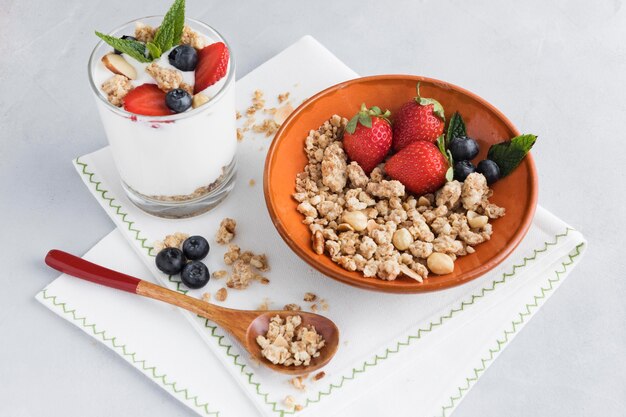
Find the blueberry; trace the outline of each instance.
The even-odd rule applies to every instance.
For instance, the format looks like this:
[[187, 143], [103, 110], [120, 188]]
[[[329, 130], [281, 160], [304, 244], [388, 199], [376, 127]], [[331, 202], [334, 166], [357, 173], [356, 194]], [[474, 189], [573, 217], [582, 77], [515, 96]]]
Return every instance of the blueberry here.
[[454, 179], [461, 182], [465, 181], [468, 175], [476, 171], [476, 167], [469, 161], [465, 160], [463, 161], [459, 161], [455, 163], [454, 170]]
[[479, 146], [477, 142], [473, 139], [468, 137], [456, 137], [450, 141], [449, 145], [449, 149], [451, 153], [454, 160], [456, 161], [471, 160], [477, 156], [479, 152]]
[[192, 47], [188, 45], [179, 45], [170, 52], [168, 56], [169, 63], [179, 70], [184, 71], [194, 71], [196, 67], [198, 60], [198, 56], [196, 50]]
[[[121, 38], [121, 39], [126, 40], [126, 39], [131, 40], [138, 40], [135, 37], [127, 35], [123, 35]], [[114, 53], [117, 54], [122, 54], [122, 52], [116, 49], [114, 49]]]
[[166, 94], [166, 104], [170, 109], [176, 113], [181, 113], [187, 110], [191, 106], [192, 102], [192, 98], [190, 94], [186, 91], [182, 89], [178, 88], [170, 91]]
[[182, 247], [183, 252], [186, 258], [192, 260], [200, 260], [206, 257], [209, 252], [210, 248], [208, 241], [204, 237], [200, 236], [191, 236], [184, 241]]
[[486, 179], [488, 184], [491, 184], [497, 181], [500, 177], [500, 170], [497, 164], [491, 160], [487, 159], [479, 162], [477, 166], [477, 172], [478, 172], [484, 175]]
[[204, 287], [209, 281], [210, 277], [209, 271], [205, 264], [199, 261], [192, 261], [187, 264], [184, 267], [181, 274], [181, 280], [183, 284], [192, 289], [196, 289]]
[[183, 253], [179, 248], [163, 248], [157, 255], [155, 260], [157, 268], [163, 272], [169, 275], [174, 275], [180, 273], [183, 268], [185, 264], [185, 258]]

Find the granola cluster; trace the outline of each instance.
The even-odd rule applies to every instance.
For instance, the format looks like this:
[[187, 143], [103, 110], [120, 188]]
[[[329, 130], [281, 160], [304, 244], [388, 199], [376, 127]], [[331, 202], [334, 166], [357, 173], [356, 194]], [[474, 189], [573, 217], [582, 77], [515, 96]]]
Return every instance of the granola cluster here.
[[[228, 249], [223, 258], [225, 264], [231, 267], [231, 271], [221, 270], [216, 271], [212, 274], [212, 278], [217, 279], [226, 278], [226, 287], [239, 290], [247, 288], [252, 282], [256, 281], [265, 285], [270, 283], [269, 279], [261, 274], [270, 270], [270, 266], [266, 254], [256, 254], [250, 251], [242, 251], [238, 245], [230, 244], [236, 233], [236, 221], [231, 218], [224, 218], [221, 222], [215, 238], [216, 242], [223, 245], [228, 244]], [[225, 301], [227, 294], [227, 289], [222, 287], [220, 297], [216, 296], [217, 301]]]
[[309, 365], [312, 358], [318, 357], [325, 344], [323, 337], [319, 334], [313, 326], [303, 326], [300, 315], [288, 316], [284, 319], [277, 315], [270, 320], [268, 331], [264, 336], [259, 335], [256, 340], [262, 351], [262, 355], [267, 359], [274, 364], [280, 364], [286, 366], [292, 366]]
[[102, 90], [107, 96], [108, 101], [113, 105], [117, 107], [122, 106], [123, 102], [123, 98], [134, 88], [130, 80], [126, 77], [120, 74], [116, 74], [106, 81], [101, 86]]
[[476, 173], [470, 174], [464, 182], [450, 181], [435, 193], [417, 197], [407, 193], [401, 183], [386, 177], [383, 170], [384, 164], [378, 165], [368, 177], [356, 162], [348, 163], [341, 139], [347, 120], [335, 114], [317, 130], [311, 130], [304, 142], [308, 163], [296, 179], [296, 191], [292, 197], [299, 203], [297, 209], [304, 217], [303, 222], [308, 225], [312, 235], [312, 248], [318, 254], [327, 253], [334, 262], [349, 271], [360, 271], [367, 277], [375, 277], [385, 280], [393, 280], [403, 275], [421, 282], [432, 272], [437, 274], [452, 273], [454, 259], [475, 251], [474, 246], [490, 239], [493, 230], [489, 220], [504, 216], [505, 210], [488, 201], [492, 194], [483, 175]]
[[[245, 111], [246, 119], [241, 127], [237, 129], [237, 137], [239, 141], [243, 140], [245, 133], [251, 130], [256, 133], [264, 133], [266, 137], [271, 137], [276, 133], [284, 121], [294, 109], [289, 100], [290, 92], [280, 93], [277, 98], [279, 105], [278, 107], [267, 108], [264, 93], [260, 90], [255, 90], [252, 97], [251, 104]], [[268, 118], [267, 117], [257, 123], [257, 115], [264, 114], [272, 116]], [[237, 112], [237, 119], [243, 118], [242, 112]]]

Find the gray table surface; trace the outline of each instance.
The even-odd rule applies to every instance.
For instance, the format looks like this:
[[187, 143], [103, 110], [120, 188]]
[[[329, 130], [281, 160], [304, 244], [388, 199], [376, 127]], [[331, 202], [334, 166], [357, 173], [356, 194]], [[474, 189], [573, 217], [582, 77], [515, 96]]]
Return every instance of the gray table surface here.
[[[444, 79], [474, 91], [501, 109], [521, 130], [541, 136], [534, 152], [540, 176], [540, 204], [582, 231], [590, 242], [585, 260], [481, 379], [457, 410], [455, 416], [623, 416], [626, 408], [626, 258], [622, 253], [626, 225], [624, 121], [626, 114], [626, 12], [621, 1], [434, 1], [286, 1], [225, 2], [188, 0], [188, 15], [211, 23], [231, 41], [241, 76], [306, 34], [311, 34], [360, 74], [413, 73]], [[2, 237], [0, 311], [0, 416], [96, 416], [123, 415], [146, 416], [195, 415], [106, 349], [48, 311], [33, 299], [34, 294], [58, 275], [42, 264], [44, 253], [54, 246], [82, 254], [114, 227], [85, 187], [69, 162], [73, 158], [107, 144], [88, 88], [85, 65], [95, 40], [93, 29], [108, 30], [136, 16], [163, 13], [169, 1], [64, 1], [0, 0], [0, 228]]]

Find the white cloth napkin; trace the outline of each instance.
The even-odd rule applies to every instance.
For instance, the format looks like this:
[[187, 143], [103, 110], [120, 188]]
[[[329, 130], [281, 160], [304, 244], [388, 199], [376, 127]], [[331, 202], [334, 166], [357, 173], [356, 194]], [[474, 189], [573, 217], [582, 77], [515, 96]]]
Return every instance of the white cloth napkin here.
[[[271, 139], [249, 133], [238, 149], [239, 170], [236, 188], [226, 201], [209, 214], [192, 219], [172, 221], [145, 215], [125, 198], [108, 147], [77, 159], [75, 164], [85, 183], [120, 229], [103, 240], [89, 253], [90, 260], [153, 280], [171, 288], [184, 290], [155, 269], [151, 243], [176, 231], [213, 237], [221, 218], [232, 217], [238, 220], [238, 235], [235, 242], [245, 249], [267, 253], [271, 264], [270, 286], [254, 285], [244, 291], [230, 290], [226, 305], [237, 308], [256, 308], [267, 296], [275, 309], [292, 302], [308, 307], [301, 297], [309, 290], [327, 301], [329, 309], [323, 312], [337, 323], [343, 335], [337, 357], [324, 369], [326, 376], [317, 382], [306, 380], [307, 391], [297, 391], [287, 383], [287, 378], [249, 361], [246, 353], [222, 331], [209, 322], [183, 311], [192, 326], [188, 328], [167, 306], [156, 306], [154, 301], [123, 299], [138, 313], [130, 321], [127, 307], [120, 309], [123, 297], [131, 297], [64, 277], [37, 295], [41, 301], [117, 351], [122, 356], [194, 409], [203, 414], [220, 411], [225, 415], [246, 415], [241, 401], [233, 401], [238, 386], [264, 416], [283, 415], [295, 412], [282, 403], [289, 394], [304, 408], [298, 414], [327, 415], [340, 409], [374, 386], [377, 392], [393, 387], [394, 401], [376, 400], [370, 395], [366, 401], [382, 413], [402, 413], [405, 402], [396, 393], [410, 393], [412, 414], [448, 416], [492, 361], [564, 279], [584, 250], [584, 237], [540, 207], [527, 237], [508, 259], [490, 273], [463, 286], [436, 293], [402, 296], [369, 292], [342, 285], [314, 271], [289, 250], [275, 231], [267, 214], [261, 186], [264, 158]], [[278, 94], [289, 91], [294, 105], [323, 88], [356, 75], [311, 37], [306, 37], [237, 82], [237, 106], [242, 111], [249, 106], [253, 90], [263, 90], [271, 108]], [[214, 244], [207, 263], [211, 271], [224, 268], [222, 260], [224, 248]], [[191, 352], [198, 355], [180, 359], [176, 346], [191, 339], [195, 330], [205, 344], [193, 339]], [[199, 297], [205, 290], [214, 294], [224, 283], [213, 279], [207, 288], [187, 293]], [[144, 265], [134, 262], [126, 246], [120, 244], [120, 234], [130, 243]], [[408, 372], [422, 376], [409, 385], [393, 383]], [[236, 384], [224, 382], [223, 373], [230, 374]], [[159, 378], [159, 372], [167, 372], [168, 379]], [[112, 299], [104, 300], [103, 291]], [[257, 185], [247, 185], [252, 178]]]

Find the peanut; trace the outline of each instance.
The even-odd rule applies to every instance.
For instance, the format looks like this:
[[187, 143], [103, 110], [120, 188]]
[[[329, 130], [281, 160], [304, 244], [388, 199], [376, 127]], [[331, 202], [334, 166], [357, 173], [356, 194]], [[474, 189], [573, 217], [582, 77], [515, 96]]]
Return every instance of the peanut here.
[[392, 241], [393, 245], [399, 250], [404, 250], [408, 249], [410, 245], [414, 242], [414, 240], [410, 232], [405, 228], [401, 228], [397, 230], [393, 233]]
[[354, 228], [355, 231], [360, 231], [364, 230], [367, 226], [368, 220], [367, 216], [361, 211], [345, 211], [342, 216], [343, 222], [347, 223]]
[[489, 219], [488, 216], [483, 215], [479, 215], [479, 214], [471, 210], [470, 209], [467, 213], [468, 224], [469, 224], [471, 228], [483, 228], [487, 224]]
[[440, 275], [451, 273], [454, 269], [454, 262], [451, 257], [443, 253], [433, 252], [427, 259], [427, 265], [430, 270], [434, 273]]

